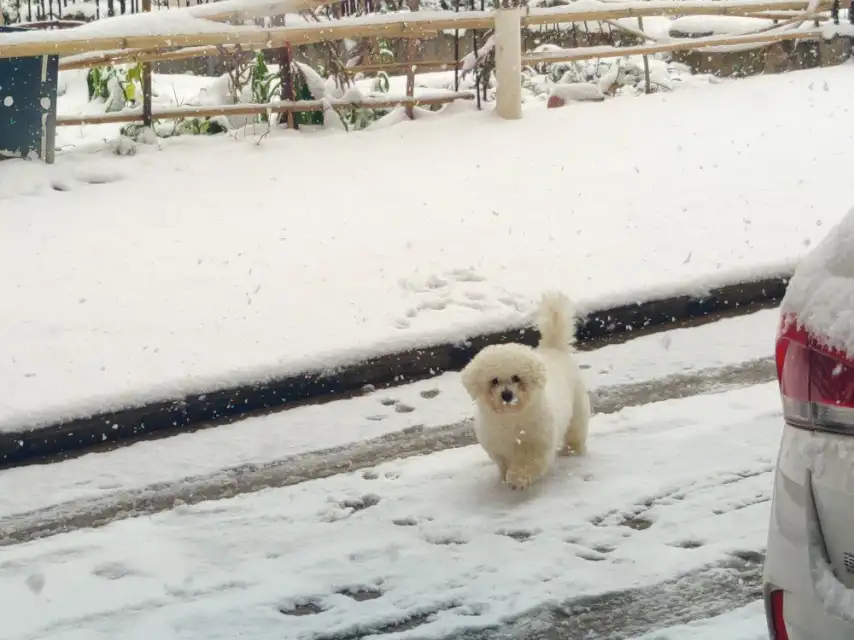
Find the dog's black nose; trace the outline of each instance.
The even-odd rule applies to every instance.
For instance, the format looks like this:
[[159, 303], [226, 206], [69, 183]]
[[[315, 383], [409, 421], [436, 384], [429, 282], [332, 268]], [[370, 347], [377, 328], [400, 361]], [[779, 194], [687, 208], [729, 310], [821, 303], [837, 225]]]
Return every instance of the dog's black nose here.
[[513, 393], [509, 390], [506, 389], [501, 392], [500, 396], [503, 401], [507, 403], [511, 402], [513, 399]]

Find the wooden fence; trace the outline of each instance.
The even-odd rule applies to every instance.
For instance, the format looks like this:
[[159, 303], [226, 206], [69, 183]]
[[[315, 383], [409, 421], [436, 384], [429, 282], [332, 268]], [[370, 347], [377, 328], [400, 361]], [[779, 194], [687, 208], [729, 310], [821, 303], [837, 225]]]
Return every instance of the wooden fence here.
[[[206, 28], [154, 35], [112, 34], [102, 21], [95, 37], [85, 37], [86, 26], [52, 33], [0, 35], [0, 58], [27, 55], [60, 54], [60, 69], [84, 68], [98, 65], [142, 62], [148, 78], [152, 62], [277, 48], [283, 52], [282, 60], [291, 61], [294, 46], [347, 39], [376, 38], [421, 40], [449, 30], [475, 31], [475, 54], [477, 58], [478, 31], [494, 30], [497, 112], [505, 118], [521, 118], [520, 76], [523, 65], [702, 49], [725, 46], [763, 46], [784, 40], [821, 39], [822, 33], [818, 28], [802, 28], [805, 21], [817, 22], [832, 5], [832, 0], [649, 0], [645, 2], [595, 2], [547, 8], [526, 9], [504, 6], [492, 11], [432, 11], [374, 15], [276, 28], [238, 27], [218, 30], [210, 22], [227, 20], [237, 15], [257, 15], [259, 9], [242, 2], [240, 10], [232, 10], [228, 1], [206, 6], [205, 11], [186, 13], [192, 21], [201, 21]], [[546, 24], [607, 22], [631, 33], [643, 44], [626, 47], [580, 47], [523, 54], [520, 37], [523, 28]], [[785, 22], [755, 33], [656, 41], [643, 31], [642, 18], [653, 16], [720, 15], [763, 17], [766, 11]], [[150, 106], [150, 81], [145, 88], [143, 107], [139, 112], [59, 118], [59, 124], [141, 121], [149, 125], [155, 118], [201, 117], [236, 113], [295, 112], [321, 109], [318, 101], [302, 105], [294, 100], [292, 81], [282, 78], [282, 103], [169, 109], [153, 112]], [[401, 61], [388, 64], [372, 64], [346, 69], [347, 73], [407, 70], [407, 97], [393, 100], [329, 104], [334, 108], [366, 107], [380, 102], [386, 107], [404, 105], [411, 116], [415, 104], [441, 104], [455, 99], [480, 97], [480, 92], [460, 92], [418, 101], [413, 95], [415, 69], [446, 68], [460, 70], [460, 59], [448, 61], [415, 62]], [[341, 0], [267, 0], [266, 10], [284, 9], [305, 11]], [[615, 19], [637, 18], [638, 30], [614, 24]]]

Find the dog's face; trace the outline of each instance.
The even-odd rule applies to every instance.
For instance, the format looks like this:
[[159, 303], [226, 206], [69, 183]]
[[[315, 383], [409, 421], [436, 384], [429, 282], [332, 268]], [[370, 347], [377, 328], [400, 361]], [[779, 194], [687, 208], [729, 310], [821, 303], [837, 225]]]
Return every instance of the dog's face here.
[[533, 351], [524, 345], [509, 344], [485, 347], [469, 364], [462, 372], [462, 381], [470, 396], [488, 407], [493, 413], [517, 413], [522, 411], [530, 404], [532, 397], [542, 389], [545, 383], [545, 367]]

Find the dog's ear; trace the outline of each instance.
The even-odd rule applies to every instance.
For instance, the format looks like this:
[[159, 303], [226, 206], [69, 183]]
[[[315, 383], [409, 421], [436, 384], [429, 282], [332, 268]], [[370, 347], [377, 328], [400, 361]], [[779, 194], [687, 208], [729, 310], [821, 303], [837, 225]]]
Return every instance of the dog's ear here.
[[472, 399], [477, 399], [482, 393], [483, 388], [480, 379], [480, 368], [474, 359], [461, 371], [461, 380], [464, 387]]

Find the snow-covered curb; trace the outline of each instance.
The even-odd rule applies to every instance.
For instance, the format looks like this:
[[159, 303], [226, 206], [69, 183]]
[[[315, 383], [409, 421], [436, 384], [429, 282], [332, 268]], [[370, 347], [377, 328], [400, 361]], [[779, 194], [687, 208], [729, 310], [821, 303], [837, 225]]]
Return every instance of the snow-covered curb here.
[[[104, 443], [132, 439], [158, 431], [178, 432], [197, 428], [202, 423], [235, 419], [258, 411], [284, 408], [298, 402], [338, 394], [354, 393], [366, 388], [394, 386], [461, 368], [485, 344], [513, 341], [536, 344], [537, 333], [528, 327], [502, 327], [488, 333], [436, 334], [435, 339], [400, 351], [389, 351], [367, 359], [349, 361], [333, 368], [320, 368], [308, 362], [304, 370], [294, 370], [277, 377], [259, 373], [259, 377], [195, 390], [184, 397], [156, 398], [150, 404], [105, 407], [86, 416], [60, 422], [45, 422], [0, 432], [0, 466], [96, 447]], [[735, 279], [736, 283], [710, 289], [707, 283], [688, 286], [668, 296], [587, 311], [579, 330], [579, 343], [583, 345], [628, 334], [633, 336], [694, 320], [701, 320], [721, 311], [746, 313], [775, 304], [784, 296], [789, 276], [785, 265], [767, 270], [774, 275], [753, 280]]]

